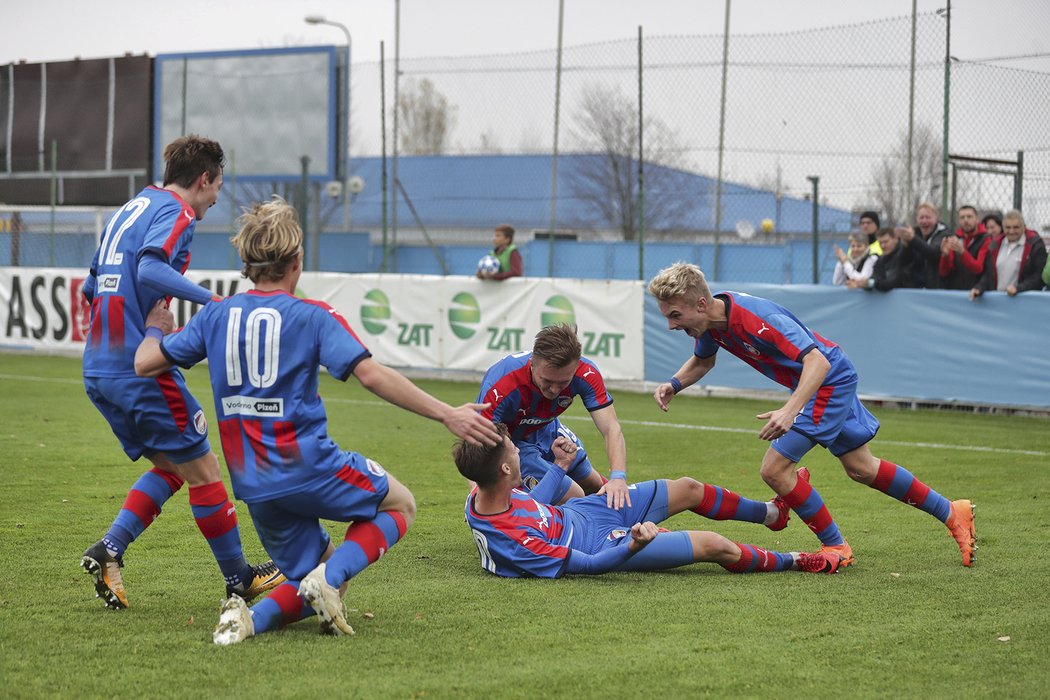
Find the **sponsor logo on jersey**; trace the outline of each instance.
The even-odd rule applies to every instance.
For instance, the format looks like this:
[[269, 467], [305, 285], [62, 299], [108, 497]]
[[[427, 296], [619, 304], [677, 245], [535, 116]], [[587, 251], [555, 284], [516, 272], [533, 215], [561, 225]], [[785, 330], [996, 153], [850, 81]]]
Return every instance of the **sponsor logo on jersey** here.
[[207, 435], [208, 428], [206, 419], [203, 410], [199, 409], [194, 415], [193, 421], [194, 427], [198, 434], [203, 435]]
[[752, 355], [756, 356], [760, 355], [760, 351], [754, 346], [746, 342], [741, 343], [745, 349]]
[[101, 292], [115, 292], [119, 287], [121, 276], [120, 274], [104, 274], [99, 276], [98, 281], [98, 290]]
[[283, 398], [271, 399], [260, 399], [248, 396], [235, 395], [221, 398], [221, 403], [224, 416], [239, 415], [266, 417], [283, 417], [284, 411]]
[[385, 471], [379, 464], [374, 461], [370, 459], [366, 459], [366, 464], [368, 471], [372, 474], [377, 477], [382, 477], [386, 475]]
[[611, 542], [617, 540], [626, 536], [628, 531], [624, 529], [615, 529], [609, 533], [608, 538]]
[[545, 418], [543, 417], [533, 417], [529, 418], [525, 418], [519, 421], [519, 425], [542, 425], [550, 422], [554, 418], [550, 417]]

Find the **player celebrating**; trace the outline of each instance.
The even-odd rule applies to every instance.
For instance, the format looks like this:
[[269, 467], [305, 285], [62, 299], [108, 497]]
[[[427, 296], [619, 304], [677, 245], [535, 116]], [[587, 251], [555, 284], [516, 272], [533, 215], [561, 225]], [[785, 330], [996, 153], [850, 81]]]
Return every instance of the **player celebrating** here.
[[[725, 490], [686, 478], [645, 482], [628, 487], [634, 492], [633, 502], [619, 510], [610, 509], [600, 494], [570, 499], [560, 506], [548, 506], [516, 487], [521, 481], [519, 452], [502, 423], [498, 425], [504, 441], [493, 447], [457, 443], [452, 454], [460, 474], [477, 484], [468, 497], [465, 510], [481, 559], [482, 569], [499, 576], [556, 578], [566, 574], [600, 574], [612, 571], [640, 571], [669, 569], [697, 562], [712, 562], [739, 573], [793, 570], [834, 573], [838, 563], [818, 553], [781, 553], [731, 541], [711, 531], [660, 531], [655, 524], [687, 509], [712, 518], [717, 509], [711, 510], [710, 493], [725, 494]], [[566, 467], [572, 460], [571, 449], [563, 451], [559, 443], [553, 450], [556, 465]], [[765, 512], [768, 504], [735, 497], [742, 507]], [[786, 511], [775, 518], [786, 518]]]
[[821, 552], [844, 568], [854, 562], [854, 556], [817, 491], [804, 479], [796, 478], [795, 466], [817, 443], [825, 447], [840, 460], [849, 477], [926, 512], [946, 524], [961, 551], [963, 566], [971, 566], [976, 543], [973, 510], [970, 500], [949, 501], [900, 466], [872, 455], [868, 445], [880, 426], [878, 421], [857, 398], [858, 373], [839, 346], [809, 329], [788, 310], [768, 300], [730, 291], [712, 296], [701, 270], [696, 265], [680, 262], [659, 272], [650, 282], [647, 290], [656, 298], [671, 330], [681, 330], [696, 340], [693, 354], [671, 378], [657, 387], [653, 398], [664, 412], [676, 393], [704, 377], [714, 365], [719, 345], [792, 392], [783, 407], [756, 416], [765, 422], [758, 437], [771, 442], [761, 465], [762, 478], [802, 519], [822, 542]]
[[[609, 507], [618, 508], [631, 504], [626, 481], [626, 446], [611, 396], [596, 365], [582, 355], [582, 348], [574, 328], [563, 323], [546, 327], [537, 333], [532, 351], [516, 353], [496, 362], [484, 375], [477, 401], [491, 404], [484, 415], [494, 421], [508, 426], [511, 438], [521, 451], [522, 487], [527, 491], [541, 487], [547, 502], [558, 503], [570, 498], [597, 492], [606, 495]], [[611, 472], [608, 482], [592, 467], [582, 442], [557, 419], [572, 403], [575, 396], [580, 396], [594, 423], [603, 437]], [[578, 448], [568, 474], [553, 466], [552, 446], [558, 437], [572, 441]]]
[[134, 353], [144, 335], [146, 315], [158, 300], [173, 296], [203, 305], [218, 298], [181, 275], [188, 266], [195, 225], [215, 203], [223, 182], [224, 154], [219, 143], [193, 134], [176, 139], [164, 149], [165, 170], [162, 188], [148, 186], [111, 217], [82, 289], [91, 306], [90, 332], [83, 355], [83, 373], [87, 395], [109, 423], [127, 455], [134, 461], [144, 456], [154, 465], [133, 486], [106, 536], [83, 553], [82, 567], [94, 577], [96, 592], [112, 610], [129, 606], [120, 571], [125, 550], [158, 516], [164, 504], [185, 482], [189, 482], [189, 500], [196, 523], [209, 544], [227, 583], [227, 595], [235, 592], [250, 599], [279, 584], [284, 578], [269, 562], [252, 568], [244, 558], [235, 510], [227, 496], [215, 455], [211, 452], [204, 414], [177, 369], [147, 380], [135, 376]]
[[[329, 305], [292, 296], [302, 272], [302, 232], [295, 209], [277, 197], [241, 217], [242, 228], [232, 241], [244, 263], [243, 274], [254, 282], [255, 289], [204, 307], [179, 333], [160, 339], [172, 325], [170, 313], [160, 304], [149, 315], [150, 328], [135, 357], [137, 372], [152, 377], [175, 365], [190, 366], [207, 358], [220, 432], [235, 496], [247, 503], [261, 541], [289, 579], [249, 610], [242, 597], [232, 593], [225, 603], [212, 641], [225, 646], [317, 613], [324, 633], [353, 634], [342, 605], [343, 585], [397, 543], [414, 521], [415, 503], [412, 494], [377, 463], [356, 452], [343, 451], [328, 435], [326, 412], [317, 391], [320, 364], [341, 381], [353, 374], [363, 386], [392, 404], [443, 423], [455, 435], [469, 441], [496, 444], [499, 437], [492, 423], [479, 414], [485, 404], [466, 404], [456, 409], [424, 392], [400, 374], [375, 361], [344, 319]], [[318, 519], [351, 522], [343, 543], [336, 549]]]

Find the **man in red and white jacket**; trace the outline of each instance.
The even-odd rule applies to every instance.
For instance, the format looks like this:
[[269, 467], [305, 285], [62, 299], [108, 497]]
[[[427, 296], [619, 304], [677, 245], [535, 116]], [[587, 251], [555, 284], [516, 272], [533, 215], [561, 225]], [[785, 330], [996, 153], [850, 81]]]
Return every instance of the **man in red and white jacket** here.
[[955, 234], [946, 236], [941, 242], [941, 255], [938, 268], [940, 288], [962, 290], [971, 289], [983, 273], [990, 239], [974, 207], [967, 205], [959, 208], [958, 215], [960, 227]]
[[1022, 213], [1012, 209], [1003, 217], [1003, 234], [991, 242], [985, 262], [983, 273], [970, 292], [971, 301], [987, 290], [1005, 291], [1010, 297], [1020, 292], [1043, 289], [1041, 275], [1047, 259], [1047, 251], [1042, 239], [1035, 231], [1026, 228]]

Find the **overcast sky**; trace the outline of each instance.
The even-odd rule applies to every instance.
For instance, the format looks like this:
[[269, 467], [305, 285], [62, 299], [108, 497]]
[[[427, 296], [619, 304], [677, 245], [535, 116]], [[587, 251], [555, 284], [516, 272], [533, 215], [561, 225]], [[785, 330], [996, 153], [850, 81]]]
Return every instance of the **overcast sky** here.
[[[335, 27], [305, 25], [302, 17], [316, 13], [347, 26], [353, 36], [354, 61], [378, 61], [380, 40], [387, 41], [388, 56], [392, 55], [395, 35], [395, 0], [183, 0], [179, 2], [143, 2], [139, 0], [4, 0], [0, 26], [0, 64], [21, 61], [40, 62], [137, 54], [265, 48], [320, 44], [343, 44], [343, 34]], [[401, 0], [401, 57], [461, 56], [551, 49], [557, 45], [558, 0]], [[647, 36], [722, 34], [725, 3], [719, 0], [565, 0], [564, 43], [569, 46], [634, 37], [640, 24]], [[952, 54], [963, 60], [1050, 52], [1050, 2], [1046, 0], [954, 0]], [[731, 34], [769, 33], [861, 22], [910, 14], [912, 0], [733, 0]], [[1050, 59], [1034, 62], [1009, 61], [1006, 65], [1050, 70]], [[944, 0], [918, 0], [919, 12], [931, 12], [944, 5]]]

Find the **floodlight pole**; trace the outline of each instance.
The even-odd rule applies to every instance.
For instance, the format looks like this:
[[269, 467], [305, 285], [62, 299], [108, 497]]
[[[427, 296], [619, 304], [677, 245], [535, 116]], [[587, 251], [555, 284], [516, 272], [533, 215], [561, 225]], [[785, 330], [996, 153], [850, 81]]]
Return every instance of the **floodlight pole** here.
[[812, 184], [812, 284], [819, 284], [819, 263], [818, 259], [819, 237], [819, 176], [807, 176], [807, 178]]
[[344, 34], [346, 41], [345, 59], [346, 87], [345, 97], [341, 102], [341, 106], [345, 106], [344, 130], [345, 130], [342, 159], [344, 164], [343, 181], [343, 227], [349, 234], [350, 214], [350, 195], [348, 185], [348, 181], [351, 175], [350, 168], [350, 129], [351, 115], [350, 111], [351, 103], [351, 71], [352, 35], [346, 26], [338, 22], [327, 20], [323, 15], [309, 15], [303, 18], [306, 23], [314, 25], [326, 25], [340, 29]]

